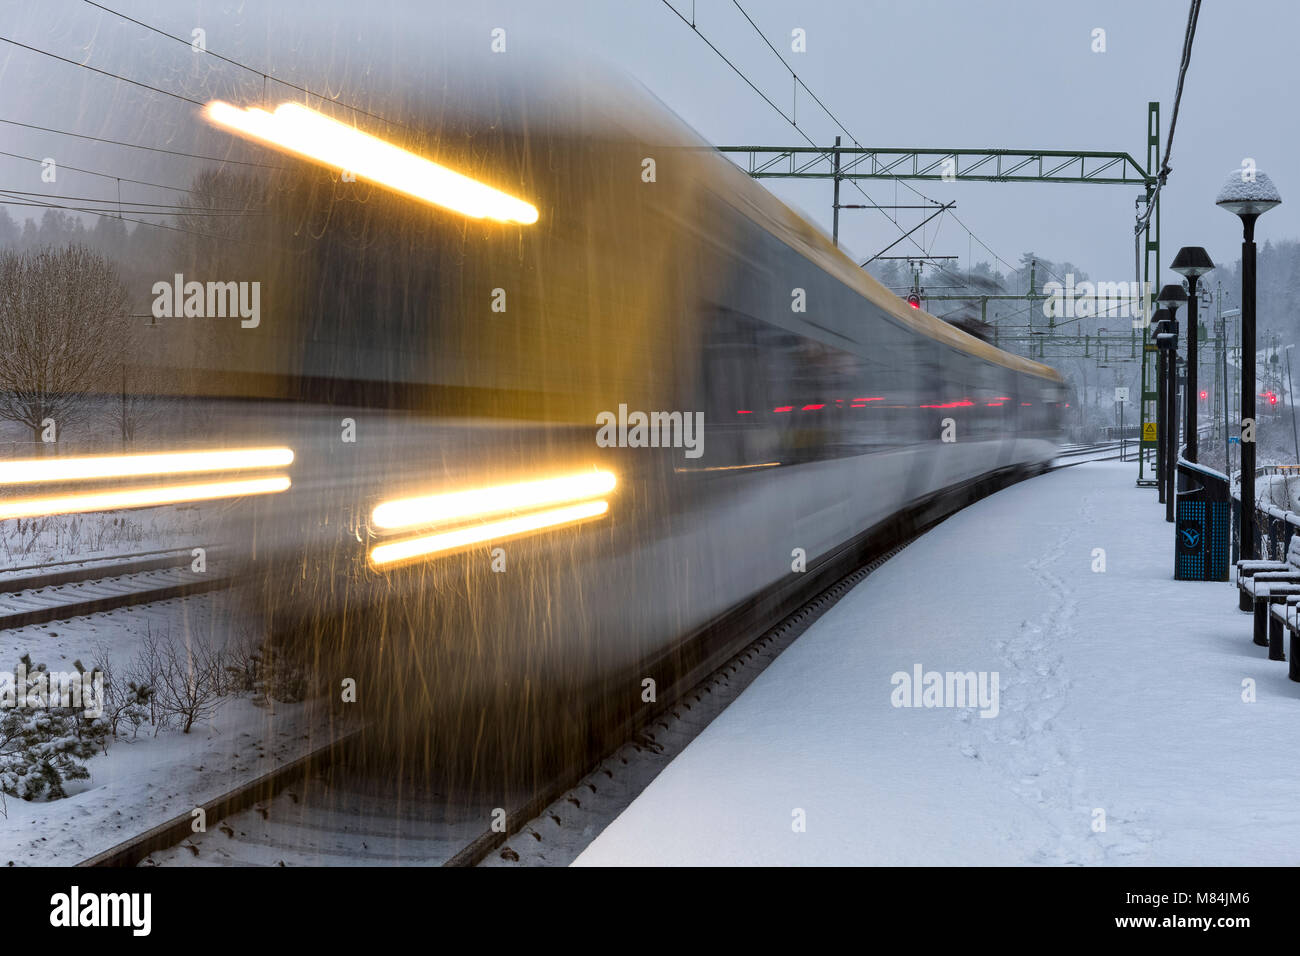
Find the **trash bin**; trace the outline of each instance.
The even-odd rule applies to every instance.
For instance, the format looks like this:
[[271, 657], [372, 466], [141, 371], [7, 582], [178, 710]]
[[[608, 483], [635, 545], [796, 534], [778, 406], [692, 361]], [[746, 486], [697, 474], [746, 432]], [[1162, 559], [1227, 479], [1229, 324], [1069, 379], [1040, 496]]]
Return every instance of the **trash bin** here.
[[1179, 489], [1176, 494], [1175, 525], [1175, 580], [1227, 581], [1229, 577], [1229, 555], [1231, 543], [1231, 505], [1228, 480], [1226, 476], [1180, 459], [1177, 468]]

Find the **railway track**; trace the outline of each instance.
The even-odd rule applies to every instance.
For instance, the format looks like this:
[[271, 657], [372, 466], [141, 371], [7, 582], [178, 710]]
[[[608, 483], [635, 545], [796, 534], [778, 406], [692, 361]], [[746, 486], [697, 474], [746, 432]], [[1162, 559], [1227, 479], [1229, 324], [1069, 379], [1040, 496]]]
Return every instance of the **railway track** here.
[[[567, 768], [537, 790], [477, 799], [452, 798], [451, 788], [438, 782], [409, 783], [348, 770], [346, 750], [333, 750], [334, 763], [322, 763], [323, 750], [206, 804], [209, 821], [216, 820], [203, 834], [191, 833], [191, 816], [184, 814], [81, 865], [246, 865], [299, 866], [341, 865], [474, 866], [484, 862], [566, 863], [636, 797], [649, 781], [749, 685], [762, 670], [853, 587], [905, 546], [906, 542], [842, 578], [720, 662], [707, 657], [674, 685], [686, 689], [672, 694], [651, 711], [628, 719], [614, 736], [624, 741], [593, 768], [589, 762]], [[529, 840], [535, 820], [559, 821], [562, 814], [570, 818], [570, 836], [561, 857], [540, 860], [506, 847], [494, 855], [512, 836]], [[617, 765], [628, 779], [610, 785], [612, 765]], [[601, 801], [587, 798], [602, 790]]]
[[1133, 454], [1127, 448], [1135, 443], [1130, 441], [1124, 446], [1117, 440], [1087, 445], [1065, 446], [1047, 469], [1050, 471], [1085, 463], [1101, 461], [1125, 460], [1125, 454]]
[[[866, 564], [859, 562], [752, 640], [729, 643], [724, 651], [703, 655], [695, 667], [670, 685], [675, 688], [653, 710], [628, 718], [613, 736], [623, 741], [598, 762], [571, 766], [534, 791], [466, 799], [442, 781], [406, 782], [348, 769], [347, 748], [362, 739], [356, 734], [336, 746], [318, 751], [204, 804], [209, 824], [206, 833], [193, 834], [189, 813], [168, 821], [87, 861], [81, 865], [429, 865], [456, 866], [567, 863], [639, 794], [661, 769], [733, 701], [764, 668], [853, 587], [944, 516], [913, 527], [912, 533]], [[1119, 442], [1070, 449], [1053, 463], [1052, 469], [1119, 457]]]
[[211, 591], [228, 586], [230, 579], [213, 566], [214, 555], [208, 554], [206, 570], [199, 572], [193, 571], [191, 550], [159, 550], [94, 560], [30, 566], [10, 569], [0, 575], [0, 628], [14, 628], [96, 614]]

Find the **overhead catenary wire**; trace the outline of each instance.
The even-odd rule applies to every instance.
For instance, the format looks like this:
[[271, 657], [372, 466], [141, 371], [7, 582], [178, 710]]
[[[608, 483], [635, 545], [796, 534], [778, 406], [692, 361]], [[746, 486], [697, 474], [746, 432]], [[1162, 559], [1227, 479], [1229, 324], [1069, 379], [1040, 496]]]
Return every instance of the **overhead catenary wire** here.
[[[223, 213], [244, 214], [248, 210], [231, 207], [196, 207], [188, 206], [183, 203], [163, 203], [129, 202], [128, 205], [134, 208], [148, 208], [180, 213], [197, 212], [201, 210], [207, 213]], [[121, 203], [120, 199], [79, 196], [71, 196], [26, 190], [2, 188], [0, 194], [22, 197], [34, 197], [38, 199], [100, 203]]]
[[[204, 47], [202, 53], [263, 78], [264, 86], [269, 81], [358, 114], [378, 120], [386, 124], [415, 132], [420, 132], [405, 123], [339, 100], [334, 97], [314, 91], [309, 88], [272, 75], [268, 71], [249, 65], [229, 56], [217, 53]], [[82, 0], [88, 5], [193, 49], [193, 41], [170, 33], [157, 27], [92, 0]]]
[[[664, 5], [696, 34], [717, 56], [779, 115], [797, 131], [809, 145], [819, 149], [823, 148], [817, 143], [800, 127], [792, 116], [787, 114], [769, 97], [706, 36], [691, 19], [686, 18], [669, 0], [660, 0]], [[879, 205], [854, 181], [848, 180], [856, 189], [875, 206]], [[877, 210], [898, 228], [902, 229], [897, 220], [885, 214], [883, 210]], [[909, 240], [924, 254], [924, 249], [915, 239], [909, 236]]]
[[[56, 54], [0, 35], [0, 40], [29, 51], [127, 83], [198, 106], [205, 104], [190, 97]], [[341, 106], [358, 113], [398, 126], [405, 125], [351, 104], [343, 103], [305, 87], [277, 77], [273, 77], [267, 72], [211, 50], [203, 49], [205, 54], [249, 72], [303, 93]], [[711, 49], [774, 110], [800, 133], [810, 145], [818, 146], [798, 125], [794, 115], [788, 115], [732, 62], [710, 39], [700, 32], [693, 16], [688, 20], [667, 0], [662, 1], [677, 16], [690, 26]], [[821, 109], [858, 146], [862, 145], [807, 84], [800, 78], [737, 0], [732, 0], [736, 7], [790, 73], [797, 87], [801, 86]], [[191, 46], [191, 41], [92, 0], [82, 0], [88, 5], [178, 43]], [[927, 202], [937, 205], [942, 205], [905, 182], [905, 187]], [[878, 206], [856, 180], [848, 179], [852, 186], [875, 206]], [[143, 146], [116, 141], [108, 141], [121, 145], [169, 152], [160, 148]], [[46, 127], [47, 131], [93, 139], [100, 138], [56, 130]], [[994, 253], [987, 244], [975, 237], [1001, 264], [1010, 265]], [[881, 209], [876, 209], [898, 228], [902, 229], [896, 218], [888, 215]], [[909, 235], [909, 240], [922, 252], [928, 254], [924, 246]], [[938, 267], [945, 275], [954, 276], [944, 268]], [[963, 223], [961, 228], [974, 235]], [[133, 181], [123, 176], [123, 181]]]
[[119, 208], [115, 205], [103, 206], [89, 206], [74, 204], [57, 204], [28, 197], [14, 196], [10, 191], [0, 190], [0, 197], [8, 197], [3, 204], [18, 207], [57, 209], [73, 212], [95, 214], [104, 213], [113, 218], [124, 218], [125, 214], [140, 216], [149, 215], [173, 215], [188, 218], [219, 218], [244, 217], [254, 214], [225, 212], [208, 212], [200, 210], [188, 210], [166, 213], [153, 209], [132, 207], [128, 203]]
[[[264, 82], [272, 81], [280, 85], [350, 111], [379, 120], [389, 125], [411, 129], [407, 124], [350, 104], [278, 77], [232, 58], [204, 49], [203, 53], [263, 78]], [[200, 107], [206, 104], [189, 96], [159, 87], [33, 46], [5, 36], [0, 36], [0, 41], [86, 70]], [[106, 13], [137, 25], [157, 34], [192, 48], [192, 41], [166, 32], [145, 22], [90, 0], [82, 1]]]
[[10, 205], [18, 207], [32, 207], [81, 212], [106, 218], [119, 220], [190, 235], [222, 242], [245, 242], [245, 240], [229, 236], [219, 236], [124, 215], [111, 211], [84, 209], [48, 202], [29, 200], [0, 199], [0, 205]]
[[[62, 56], [1, 35], [1, 41], [37, 54], [197, 106], [205, 104], [188, 96]], [[272, 76], [266, 71], [214, 51], [203, 49], [205, 54], [286, 87], [393, 125], [404, 125], [386, 117], [335, 99], [284, 79]], [[819, 146], [798, 126], [795, 114], [788, 115], [768, 96], [707, 37], [698, 28], [693, 15], [688, 21], [668, 0], [663, 3], [686, 24], [756, 93], [775, 111], [799, 132], [810, 145]], [[740, 3], [733, 0], [733, 4], [791, 75], [796, 87], [801, 87], [838, 128], [860, 148], [861, 143], [816, 93], [797, 74]], [[237, 160], [219, 160], [215, 157], [203, 157], [178, 151], [98, 137], [6, 119], [0, 122], [134, 148], [218, 161], [254, 165], [270, 165]], [[88, 5], [178, 43], [191, 46], [191, 41], [92, 0], [82, 0]], [[999, 263], [1012, 271], [1017, 270], [994, 251], [953, 213], [954, 220]], [[168, 186], [66, 166], [75, 171], [108, 177], [135, 184], [188, 191], [184, 187]], [[1181, 96], [1182, 76], [1190, 56], [1190, 37], [1195, 25], [1195, 14], [1199, 7], [1199, 0], [1195, 0], [1179, 83]], [[894, 179], [927, 203], [942, 205], [892, 173]], [[878, 206], [856, 180], [849, 179], [850, 184], [876, 207]], [[908, 236], [909, 241], [924, 254], [930, 254], [923, 244]], [[935, 265], [939, 272], [955, 279], [961, 278], [944, 267]], [[37, 162], [34, 158], [0, 151], [0, 154]], [[932, 249], [941, 226], [941, 221], [931, 238], [930, 245]], [[901, 230], [897, 219], [876, 208]], [[1177, 117], [1177, 100], [1173, 120]], [[1172, 146], [1172, 122], [1170, 142]]]
[[[63, 163], [59, 163], [57, 167], [61, 170], [69, 170], [85, 174], [153, 188], [189, 193], [197, 192], [187, 187], [141, 180]], [[40, 158], [0, 150], [0, 155], [44, 165], [46, 161]]]
[[[738, 0], [732, 0], [733, 4], [763, 41], [790, 74], [797, 87], [801, 87], [832, 121], [839, 130], [850, 139], [855, 147], [862, 148], [862, 144], [815, 92], [797, 74], [783, 55], [768, 38]], [[985, 243], [976, 236], [971, 229], [959, 220], [950, 210], [946, 210], [948, 214], [973, 238], [999, 262], [1013, 271], [1017, 270], [999, 256]], [[922, 192], [902, 178], [890, 172], [890, 176], [896, 185], [901, 184], [919, 198], [937, 207], [943, 204]], [[865, 197], [871, 199], [855, 179], [847, 178], [845, 180]], [[931, 249], [943, 221], [941, 216], [931, 241]], [[885, 215], [899, 230], [903, 228], [896, 217]], [[936, 267], [943, 273], [955, 279], [955, 275], [942, 267]], [[913, 240], [913, 244], [929, 254], [921, 245]], [[818, 146], [810, 140], [810, 145]], [[692, 28], [698, 30], [692, 22]]]
[[[860, 143], [852, 133], [825, 104], [789, 64], [783, 55], [771, 42], [738, 0], [732, 0], [733, 4], [758, 35], [791, 75], [796, 90], [801, 87], [842, 132], [846, 136], [852, 141], [855, 146], [860, 147]], [[940, 205], [938, 202], [914, 190], [918, 196], [935, 205]], [[849, 180], [866, 198], [871, 199], [854, 180]], [[886, 216], [898, 226], [897, 218]]]
[[[805, 91], [845, 135], [860, 149], [862, 145], [807, 84], [796, 73], [779, 50], [769, 40], [738, 0], [732, 0], [733, 4], [791, 75], [797, 97], [798, 88], [802, 86]], [[813, 141], [798, 125], [792, 116], [788, 116], [737, 67], [700, 31], [692, 16], [689, 21], [666, 0], [662, 1], [681, 19], [688, 24], [723, 61], [784, 119], [793, 126], [808, 143], [818, 149], [825, 149]], [[995, 261], [1013, 274], [1021, 272], [1023, 267], [1016, 267], [999, 255], [957, 216], [950, 212], [954, 220], [968, 234], [968, 242], [975, 241], [992, 256]], [[1195, 17], [1199, 7], [1199, 0], [1195, 1], [1189, 23], [1173, 117], [1176, 123], [1178, 102], [1181, 97], [1182, 78], [1190, 58], [1190, 45], [1195, 26]], [[908, 238], [925, 256], [929, 256], [936, 242], [941, 223], [936, 226], [927, 248], [907, 234], [902, 238]], [[932, 204], [941, 205], [899, 177], [890, 173], [896, 185], [900, 183], [917, 196]], [[1032, 299], [1027, 305], [1007, 315], [999, 316], [998, 321], [1004, 321], [1032, 311], [1036, 307]], [[933, 264], [939, 273], [968, 285], [970, 279], [969, 273], [964, 279], [940, 265]], [[1065, 281], [1057, 272], [1044, 262], [1035, 259], [1036, 264], [1046, 273], [1065, 285]], [[847, 179], [861, 194], [874, 203], [856, 180]], [[902, 228], [895, 217], [888, 217], [901, 232]], [[1161, 172], [1167, 176], [1167, 161], [1169, 153], [1167, 148], [1165, 168]], [[1168, 147], [1172, 146], [1173, 128], [1172, 122]], [[1099, 318], [1112, 311], [1107, 307]], [[1065, 324], [1071, 324], [1079, 319], [1068, 320]], [[1028, 295], [1033, 296], [1032, 288]]]
[[[186, 192], [192, 192], [192, 190], [179, 186], [144, 181], [80, 167], [64, 163], [59, 163], [59, 169], [69, 170], [86, 174], [154, 188]], [[0, 150], [0, 155], [44, 165], [46, 161], [40, 158]]]
[[1190, 63], [1201, 0], [1191, 0], [1175, 89], [1175, 95], [1165, 147], [1165, 154], [1158, 171], [1147, 170], [1149, 174], [1155, 173], [1155, 185], [1145, 211], [1137, 220], [1134, 231], [1139, 233], [1148, 225], [1156, 207], [1160, 193], [1171, 171], [1170, 160], [1178, 115], [1186, 76]]
[[20, 42], [4, 36], [0, 36], [0, 41], [63, 62], [72, 66], [79, 67], [113, 79], [133, 85], [197, 106], [202, 107], [204, 103], [176, 92], [167, 90], [118, 74], [44, 50]]
[[272, 169], [282, 169], [283, 167], [272, 164], [210, 156], [123, 141], [64, 130], [4, 118], [0, 118], [0, 124], [7, 124], [44, 132], [130, 148], [207, 161]]

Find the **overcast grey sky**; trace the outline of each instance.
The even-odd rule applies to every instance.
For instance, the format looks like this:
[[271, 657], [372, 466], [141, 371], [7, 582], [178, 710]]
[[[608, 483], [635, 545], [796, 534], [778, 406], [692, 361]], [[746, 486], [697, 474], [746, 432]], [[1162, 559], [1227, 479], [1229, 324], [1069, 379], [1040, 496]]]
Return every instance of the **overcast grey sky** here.
[[[1188, 5], [1186, 0], [1090, 0], [1078, 3], [839, 0], [740, 0], [743, 6], [807, 83], [863, 144], [887, 146], [1124, 149], [1143, 162], [1146, 102], [1162, 103], [1162, 138], [1167, 133]], [[1244, 18], [1238, 4], [1209, 0], [1203, 6], [1177, 130], [1163, 212], [1164, 268], [1180, 244], [1204, 244], [1216, 261], [1236, 259], [1241, 233], [1235, 219], [1212, 204], [1227, 173], [1249, 156], [1271, 175], [1287, 201], [1261, 221], [1259, 239], [1300, 236], [1300, 196], [1291, 161], [1300, 147], [1293, 107], [1294, 46], [1300, 8], [1286, 0], [1255, 0]], [[420, 2], [413, 33], [438, 28], [445, 10], [448, 35], [486, 48], [491, 27], [507, 27], [512, 50], [554, 46], [614, 63], [640, 80], [709, 141], [719, 144], [796, 144], [801, 137], [733, 73], [661, 0], [488, 0], [472, 3]], [[1095, 279], [1122, 280], [1132, 277], [1135, 187], [927, 182], [914, 184], [929, 197], [957, 201], [957, 214], [995, 253], [1014, 264], [1025, 250], [1077, 264]], [[0, 0], [0, 33], [95, 62], [112, 61], [114, 38], [131, 35], [105, 14], [77, 0]], [[695, 0], [695, 21], [709, 38], [785, 110], [790, 110], [792, 81], [731, 0]], [[201, 23], [217, 53], [256, 4], [192, 0], [106, 0], [106, 5], [182, 35]], [[843, 244], [863, 259], [900, 235], [878, 212], [847, 211], [841, 226]], [[4, 109], [30, 121], [77, 129], [78, 109], [5, 84]], [[765, 183], [829, 233], [830, 183]], [[954, 222], [944, 220], [933, 253], [990, 259]], [[804, 96], [799, 104], [800, 125], [818, 142], [832, 142], [835, 125]], [[916, 201], [911, 192], [890, 182], [870, 181], [862, 186], [879, 203]], [[376, 19], [402, 16], [401, 5], [377, 3], [366, 12]], [[789, 52], [792, 29], [806, 31], [807, 53]], [[0, 59], [26, 65], [33, 55], [6, 47]], [[1106, 30], [1106, 52], [1093, 53], [1093, 29]], [[899, 212], [903, 225], [915, 225], [922, 213]], [[314, 9], [326, 19], [335, 0], [322, 0]], [[74, 68], [44, 61], [38, 67], [50, 73]], [[693, 0], [671, 0], [689, 18]], [[13, 142], [17, 133], [0, 127], [0, 141]]]
[[[1093, 0], [1071, 3], [933, 0], [906, 2], [740, 0], [777, 48], [788, 52], [792, 28], [806, 29], [808, 51], [786, 59], [863, 144], [888, 146], [1049, 148], [1126, 150], [1143, 163], [1146, 103], [1158, 99], [1162, 108], [1162, 141], [1167, 134], [1188, 7], [1186, 0]], [[1217, 262], [1239, 256], [1238, 221], [1212, 204], [1227, 174], [1249, 155], [1274, 178], [1285, 202], [1261, 221], [1258, 238], [1300, 236], [1300, 186], [1292, 172], [1300, 142], [1294, 110], [1295, 46], [1300, 6], [1292, 2], [1252, 2], [1246, 18], [1239, 3], [1209, 0], [1203, 4], [1180, 113], [1162, 213], [1164, 268], [1181, 244], [1204, 244]], [[799, 137], [658, 0], [583, 3], [582, 29], [608, 43], [613, 56], [714, 143], [796, 144]], [[999, 255], [1015, 263], [1024, 250], [1075, 263], [1097, 278], [1124, 279], [1132, 276], [1134, 200], [1139, 190], [1121, 186], [914, 183], [935, 200], [956, 200], [959, 217]], [[696, 0], [696, 22], [706, 35], [788, 112], [791, 79], [730, 0]], [[843, 243], [866, 258], [899, 234], [875, 212], [848, 211], [840, 224]], [[830, 230], [830, 184], [768, 182], [769, 187]], [[810, 137], [829, 143], [837, 130], [812, 103], [803, 102], [798, 113]], [[946, 221], [932, 252], [967, 257], [966, 233]], [[894, 184], [870, 180], [862, 185], [880, 203], [894, 202]], [[1092, 53], [1092, 30], [1106, 29], [1107, 52]], [[672, 0], [689, 17], [690, 0]]]

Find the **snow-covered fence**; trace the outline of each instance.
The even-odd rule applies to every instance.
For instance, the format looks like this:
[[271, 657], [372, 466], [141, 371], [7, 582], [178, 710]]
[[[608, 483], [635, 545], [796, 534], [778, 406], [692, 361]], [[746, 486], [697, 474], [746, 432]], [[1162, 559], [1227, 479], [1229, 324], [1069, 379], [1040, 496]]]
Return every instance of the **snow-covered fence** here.
[[[1255, 505], [1255, 526], [1259, 541], [1258, 553], [1261, 559], [1284, 560], [1293, 534], [1300, 529], [1300, 514], [1278, 504], [1272, 500], [1272, 483], [1265, 483], [1258, 486]], [[1264, 465], [1256, 468], [1256, 478], [1281, 477], [1286, 494], [1284, 500], [1290, 505], [1290, 478], [1300, 478], [1300, 465]], [[1234, 480], [1232, 484], [1232, 496], [1234, 512], [1233, 533], [1233, 561], [1237, 561], [1239, 549], [1240, 510], [1241, 506], [1239, 481]]]
[[1256, 526], [1260, 534], [1261, 554], [1279, 561], [1285, 557], [1291, 537], [1300, 526], [1300, 515], [1270, 503], [1258, 502], [1256, 509]]

